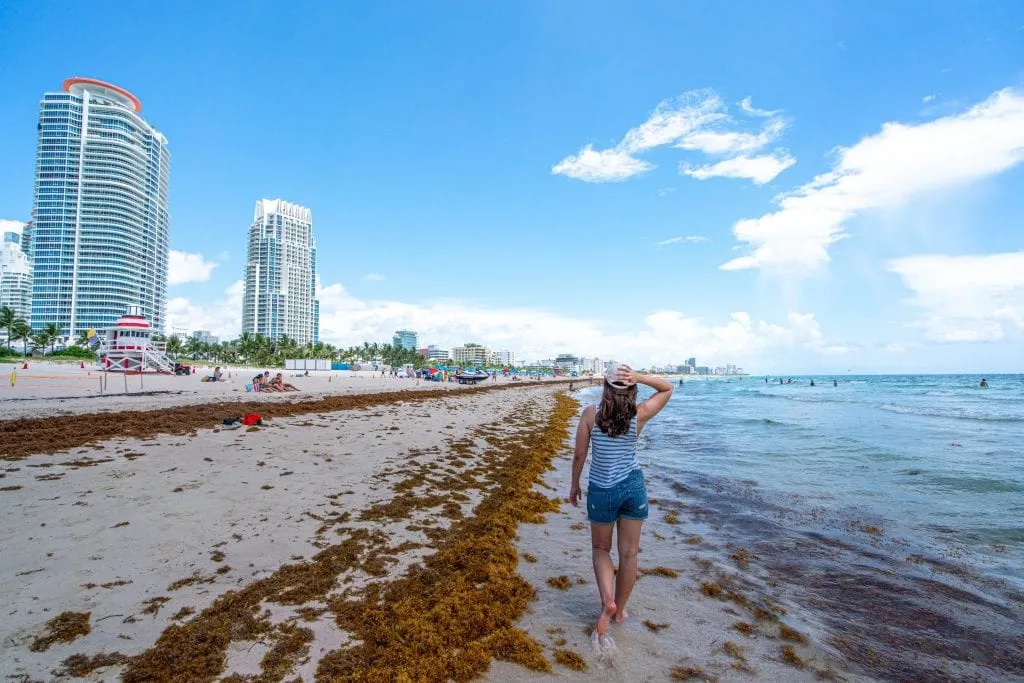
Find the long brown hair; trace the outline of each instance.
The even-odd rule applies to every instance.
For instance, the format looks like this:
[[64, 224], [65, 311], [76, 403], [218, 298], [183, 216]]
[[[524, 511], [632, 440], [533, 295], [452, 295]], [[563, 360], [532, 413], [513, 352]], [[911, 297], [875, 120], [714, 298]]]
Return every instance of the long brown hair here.
[[637, 386], [633, 385], [624, 389], [615, 388], [606, 381], [602, 398], [595, 420], [596, 426], [606, 435], [613, 438], [620, 437], [628, 432], [631, 421], [636, 415]]

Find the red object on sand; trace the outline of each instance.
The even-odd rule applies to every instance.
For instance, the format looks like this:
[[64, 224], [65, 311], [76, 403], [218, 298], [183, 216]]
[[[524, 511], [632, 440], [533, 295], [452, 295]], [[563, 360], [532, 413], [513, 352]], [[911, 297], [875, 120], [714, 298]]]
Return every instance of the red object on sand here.
[[81, 361], [80, 366], [81, 369], [85, 369], [85, 366], [84, 361]]
[[29, 369], [27, 368], [29, 367], [27, 362], [24, 362], [23, 365], [22, 369], [25, 370]]
[[242, 424], [247, 425], [253, 425], [262, 422], [260, 414], [253, 413], [247, 415], [242, 418]]

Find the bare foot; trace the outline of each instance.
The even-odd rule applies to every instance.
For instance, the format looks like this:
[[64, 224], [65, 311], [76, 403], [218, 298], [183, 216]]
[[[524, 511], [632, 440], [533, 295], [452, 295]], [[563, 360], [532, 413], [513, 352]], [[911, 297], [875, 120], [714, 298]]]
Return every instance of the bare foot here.
[[629, 612], [624, 609], [616, 612], [614, 618], [615, 623], [620, 624], [630, 617]]
[[596, 631], [599, 637], [603, 638], [606, 634], [608, 629], [609, 621], [616, 612], [617, 610], [614, 601], [610, 601], [605, 605], [596, 625]]

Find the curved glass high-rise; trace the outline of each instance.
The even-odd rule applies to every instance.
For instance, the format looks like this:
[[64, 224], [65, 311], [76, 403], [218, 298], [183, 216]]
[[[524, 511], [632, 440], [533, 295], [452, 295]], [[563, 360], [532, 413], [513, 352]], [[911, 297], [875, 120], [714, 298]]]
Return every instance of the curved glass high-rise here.
[[140, 115], [142, 103], [129, 92], [114, 85], [90, 78], [70, 78], [63, 82], [63, 92], [45, 93], [40, 105], [33, 221], [25, 232], [25, 248], [33, 264], [31, 325], [36, 329], [52, 323], [69, 337], [89, 328], [100, 329], [114, 324], [129, 306], [139, 306], [155, 330], [164, 330], [169, 242], [168, 186], [169, 156], [166, 138]]

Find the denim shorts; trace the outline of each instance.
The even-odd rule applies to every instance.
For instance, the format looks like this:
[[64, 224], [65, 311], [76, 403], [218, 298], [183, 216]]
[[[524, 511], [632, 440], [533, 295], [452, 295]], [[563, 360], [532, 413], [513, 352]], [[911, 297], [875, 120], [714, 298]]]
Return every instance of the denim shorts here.
[[642, 470], [636, 469], [631, 472], [626, 479], [608, 488], [598, 487], [591, 484], [588, 488], [587, 503], [588, 518], [593, 524], [613, 524], [620, 518], [639, 520], [646, 520], [649, 514], [647, 493]]

